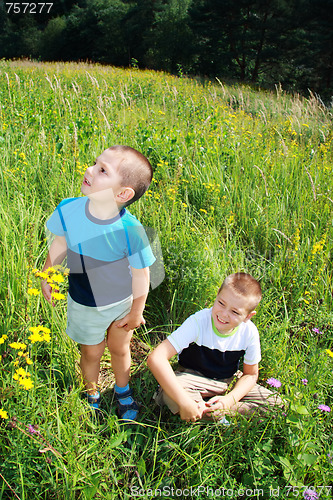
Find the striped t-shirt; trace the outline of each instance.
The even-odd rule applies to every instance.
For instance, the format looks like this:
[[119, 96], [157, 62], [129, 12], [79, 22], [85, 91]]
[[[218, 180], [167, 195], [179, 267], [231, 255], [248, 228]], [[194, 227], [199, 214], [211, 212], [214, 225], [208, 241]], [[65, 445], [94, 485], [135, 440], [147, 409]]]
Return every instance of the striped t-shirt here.
[[147, 236], [143, 227], [137, 219], [125, 209], [112, 219], [103, 220], [95, 218], [89, 211], [89, 199], [84, 197], [65, 199], [59, 204], [47, 222], [47, 227], [54, 235], [65, 236], [67, 245], [67, 264], [70, 269], [69, 282], [69, 294], [74, 301], [84, 305], [93, 307], [109, 305], [129, 297], [132, 293], [132, 285], [131, 268], [141, 269], [152, 265], [155, 260]]
[[251, 365], [257, 364], [261, 359], [260, 341], [258, 330], [252, 321], [243, 322], [229, 334], [224, 335], [218, 332], [212, 321], [212, 308], [208, 309], [204, 309], [192, 315], [176, 330], [168, 337], [168, 339], [177, 352], [180, 365], [186, 368], [198, 371], [208, 378], [217, 379], [229, 378], [238, 370], [240, 359], [243, 358], [244, 363]]

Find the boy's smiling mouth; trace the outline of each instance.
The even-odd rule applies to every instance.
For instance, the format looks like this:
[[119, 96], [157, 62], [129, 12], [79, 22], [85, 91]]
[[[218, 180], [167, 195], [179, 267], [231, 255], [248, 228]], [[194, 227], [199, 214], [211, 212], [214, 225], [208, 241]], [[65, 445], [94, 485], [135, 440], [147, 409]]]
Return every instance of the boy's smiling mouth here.
[[86, 177], [84, 177], [83, 184], [90, 186], [91, 186], [91, 184]]
[[220, 319], [218, 315], [216, 315], [216, 317], [219, 323], [220, 323], [224, 325], [228, 323], [229, 322], [223, 321], [225, 320]]

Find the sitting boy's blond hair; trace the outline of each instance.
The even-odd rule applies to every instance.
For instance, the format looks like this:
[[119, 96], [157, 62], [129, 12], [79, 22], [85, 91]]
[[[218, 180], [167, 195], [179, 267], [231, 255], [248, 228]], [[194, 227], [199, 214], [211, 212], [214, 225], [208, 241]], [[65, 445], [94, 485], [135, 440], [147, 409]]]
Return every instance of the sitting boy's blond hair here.
[[236, 295], [244, 297], [248, 303], [248, 308], [249, 312], [253, 311], [259, 303], [262, 297], [262, 292], [261, 287], [258, 281], [250, 275], [242, 272], [238, 272], [230, 275], [226, 277], [221, 286], [218, 293], [225, 287], [229, 287]]

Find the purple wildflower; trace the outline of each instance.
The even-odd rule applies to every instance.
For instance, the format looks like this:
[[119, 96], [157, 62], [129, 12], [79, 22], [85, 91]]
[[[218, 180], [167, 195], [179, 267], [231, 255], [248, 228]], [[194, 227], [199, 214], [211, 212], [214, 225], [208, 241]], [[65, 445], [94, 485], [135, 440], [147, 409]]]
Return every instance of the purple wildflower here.
[[303, 492], [303, 496], [305, 500], [317, 500], [319, 497], [317, 492], [313, 489], [307, 489]]
[[308, 384], [308, 380], [305, 378], [301, 380], [304, 386], [306, 386]]
[[34, 434], [39, 434], [39, 432], [33, 425], [29, 424], [28, 429], [27, 429], [29, 433], [33, 435]]
[[323, 335], [323, 332], [321, 331], [317, 328], [313, 328], [312, 331], [318, 334]]
[[330, 412], [331, 410], [331, 409], [328, 405], [322, 404], [321, 403], [318, 407], [318, 409], [319, 409], [326, 412]]
[[281, 382], [277, 379], [272, 377], [266, 380], [267, 384], [273, 387], [278, 388], [282, 385]]

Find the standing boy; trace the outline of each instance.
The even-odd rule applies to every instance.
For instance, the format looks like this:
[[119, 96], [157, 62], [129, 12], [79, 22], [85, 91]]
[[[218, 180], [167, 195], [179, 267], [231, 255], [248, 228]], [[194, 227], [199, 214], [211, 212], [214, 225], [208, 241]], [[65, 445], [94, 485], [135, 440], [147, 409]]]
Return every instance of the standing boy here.
[[[139, 199], [149, 187], [152, 179], [152, 167], [144, 155], [127, 146], [114, 146], [104, 151], [85, 172], [81, 188], [84, 197], [65, 199], [58, 206], [47, 222], [47, 227], [55, 236], [50, 248], [43, 270], [62, 262], [67, 254], [67, 264], [70, 270], [67, 317], [67, 335], [80, 345], [81, 356], [80, 365], [88, 402], [95, 409], [99, 408], [100, 394], [97, 388], [101, 360], [106, 344], [110, 350], [112, 367], [115, 377], [115, 396], [120, 417], [129, 420], [135, 420], [139, 407], [133, 398], [129, 383], [131, 359], [130, 342], [134, 329], [144, 323], [143, 312], [149, 288], [149, 267], [155, 260], [144, 230], [139, 221], [124, 208]], [[52, 302], [52, 290], [46, 279], [42, 284], [43, 295], [47, 301]]]
[[[182, 420], [193, 421], [204, 418], [225, 421], [224, 414], [237, 412], [244, 413], [250, 412], [263, 405], [272, 405], [276, 403], [276, 397], [268, 390], [256, 384], [258, 376], [258, 364], [261, 358], [259, 332], [250, 319], [256, 314], [255, 309], [262, 297], [260, 284], [251, 276], [245, 273], [236, 273], [227, 277], [219, 290], [212, 308], [202, 310], [189, 317], [183, 324], [158, 346], [148, 357], [148, 365], [160, 385], [159, 393], [155, 399], [158, 404], [166, 404], [173, 413], [179, 413]], [[181, 370], [174, 373], [168, 360], [177, 354]], [[241, 357], [243, 360], [243, 373], [238, 370]], [[236, 380], [234, 387], [228, 393], [228, 386]]]

